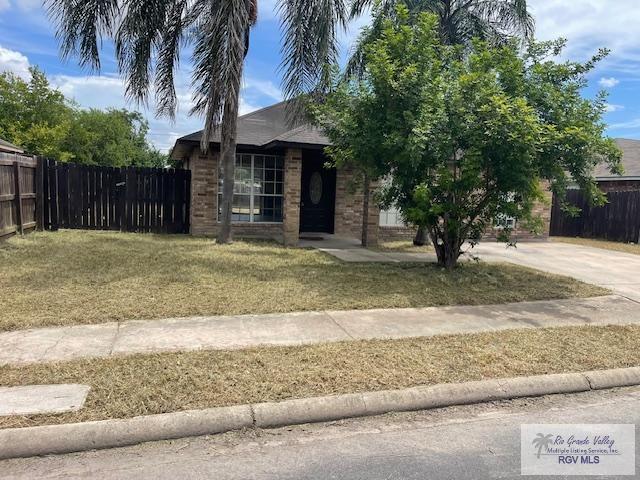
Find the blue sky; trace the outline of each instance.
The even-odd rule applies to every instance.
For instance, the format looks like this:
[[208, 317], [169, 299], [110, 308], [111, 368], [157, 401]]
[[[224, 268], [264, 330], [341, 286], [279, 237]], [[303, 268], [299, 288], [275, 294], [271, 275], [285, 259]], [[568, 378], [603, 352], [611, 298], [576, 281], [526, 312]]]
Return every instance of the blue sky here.
[[[564, 57], [584, 61], [600, 47], [611, 48], [612, 54], [590, 75], [590, 85], [584, 94], [593, 96], [598, 89], [603, 88], [609, 92], [609, 111], [606, 117], [610, 136], [640, 139], [640, 52], [640, 5], [637, 0], [563, 0], [529, 0], [530, 7], [536, 19], [538, 39], [567, 38], [570, 43]], [[118, 76], [112, 52], [108, 46], [104, 49], [103, 68], [99, 76], [80, 69], [73, 60], [63, 62], [59, 57], [53, 29], [39, 0], [0, 0], [0, 71], [10, 70], [27, 77], [29, 65], [37, 65], [45, 71], [53, 85], [85, 107], [125, 107], [142, 111], [148, 118], [151, 128], [149, 138], [159, 149], [167, 150], [177, 137], [201, 129], [200, 118], [188, 116], [190, 102], [189, 85], [189, 58], [184, 59], [179, 77], [178, 90], [181, 107], [175, 122], [153, 117], [153, 105], [141, 106], [125, 103], [122, 82]], [[245, 113], [281, 100], [280, 79], [277, 72], [280, 61], [280, 30], [274, 0], [267, 0], [260, 3], [259, 21], [252, 33], [251, 49], [247, 58], [240, 110]], [[360, 27], [369, 20], [365, 17], [354, 22], [341, 38], [343, 54], [348, 51]]]

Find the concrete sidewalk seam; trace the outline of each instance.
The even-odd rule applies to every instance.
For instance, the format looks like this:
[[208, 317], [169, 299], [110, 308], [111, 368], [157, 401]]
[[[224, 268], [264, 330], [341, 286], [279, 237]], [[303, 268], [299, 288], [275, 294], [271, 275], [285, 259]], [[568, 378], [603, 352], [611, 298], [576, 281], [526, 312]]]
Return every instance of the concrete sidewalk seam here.
[[116, 345], [118, 341], [121, 327], [122, 323], [121, 321], [118, 321], [116, 325], [116, 330], [114, 334], [113, 340], [107, 356], [108, 357], [113, 356], [113, 353]]
[[330, 312], [331, 311], [325, 311], [324, 313], [331, 319], [334, 324], [348, 336], [351, 340], [352, 340], [356, 339], [346, 330], [346, 328], [341, 325], [333, 316]]
[[602, 389], [640, 385], [640, 366], [620, 369], [473, 381], [462, 383], [412, 387], [407, 389], [378, 391], [296, 399], [281, 401], [160, 414], [123, 419], [0, 430], [0, 459], [64, 453], [127, 446], [145, 442], [206, 435], [248, 428], [265, 428], [330, 421], [395, 412], [421, 410], [502, 400], [565, 393], [576, 393]]
[[590, 390], [596, 390], [596, 389], [592, 383], [591, 380], [587, 374], [583, 374], [583, 376], [589, 385]]

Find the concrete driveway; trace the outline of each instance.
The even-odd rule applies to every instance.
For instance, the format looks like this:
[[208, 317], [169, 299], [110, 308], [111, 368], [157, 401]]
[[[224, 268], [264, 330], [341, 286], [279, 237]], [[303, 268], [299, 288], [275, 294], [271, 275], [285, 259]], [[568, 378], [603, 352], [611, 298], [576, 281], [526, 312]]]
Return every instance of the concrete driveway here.
[[582, 281], [611, 289], [615, 293], [636, 301], [640, 302], [640, 255], [631, 254], [603, 249], [551, 241], [541, 242], [518, 243], [517, 247], [508, 248], [502, 243], [490, 242], [482, 243], [469, 252], [486, 261], [504, 261], [538, 269], [552, 273], [570, 276]]

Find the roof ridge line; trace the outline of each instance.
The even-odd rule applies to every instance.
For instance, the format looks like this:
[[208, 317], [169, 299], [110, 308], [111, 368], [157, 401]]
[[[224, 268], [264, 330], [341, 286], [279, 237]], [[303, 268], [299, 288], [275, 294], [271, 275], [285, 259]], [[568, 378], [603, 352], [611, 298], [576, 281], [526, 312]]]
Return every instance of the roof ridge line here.
[[238, 116], [238, 119], [243, 119], [253, 115], [273, 108], [281, 105], [288, 102], [288, 100], [283, 100], [279, 102], [268, 106], [263, 107], [243, 115]]

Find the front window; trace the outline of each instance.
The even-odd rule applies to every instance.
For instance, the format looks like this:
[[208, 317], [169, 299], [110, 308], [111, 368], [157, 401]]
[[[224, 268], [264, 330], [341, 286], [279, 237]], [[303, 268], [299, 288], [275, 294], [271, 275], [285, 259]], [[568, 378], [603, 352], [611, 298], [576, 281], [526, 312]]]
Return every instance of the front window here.
[[[234, 196], [232, 208], [232, 222], [268, 222], [281, 223], [283, 216], [283, 203], [284, 173], [283, 169], [284, 161], [282, 157], [270, 155], [244, 154], [236, 154], [235, 171]], [[222, 165], [219, 163], [219, 176], [218, 215], [221, 216], [221, 206], [223, 181], [222, 174]]]
[[390, 208], [385, 210], [380, 210], [379, 225], [383, 227], [405, 227], [406, 225], [402, 217], [401, 213], [399, 209], [395, 207]]
[[[516, 228], [517, 222], [517, 218], [504, 214], [498, 214], [494, 220], [494, 228], [502, 230], [512, 230]], [[504, 200], [511, 203], [516, 201], [516, 197], [515, 193], [511, 192], [504, 196]]]

